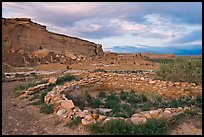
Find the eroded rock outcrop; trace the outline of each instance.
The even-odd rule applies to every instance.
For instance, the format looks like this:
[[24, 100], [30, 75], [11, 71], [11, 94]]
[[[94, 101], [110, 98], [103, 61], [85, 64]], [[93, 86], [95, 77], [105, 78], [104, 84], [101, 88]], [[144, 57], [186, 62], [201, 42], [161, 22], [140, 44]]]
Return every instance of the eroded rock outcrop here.
[[71, 59], [71, 57], [66, 57], [66, 54], [69, 53], [73, 54], [75, 56], [74, 61], [79, 56], [84, 58], [95, 57], [99, 57], [103, 56], [102, 45], [98, 44], [74, 37], [64, 35], [51, 32], [48, 31], [44, 25], [41, 25], [31, 21], [31, 19], [25, 18], [12, 18], [8, 19], [6, 18], [2, 18], [2, 42], [3, 46], [2, 49], [3, 57], [2, 61], [10, 65], [15, 67], [26, 66], [31, 66], [41, 64], [53, 63], [57, 62], [64, 63], [70, 63], [70, 60], [73, 60], [73, 55]]

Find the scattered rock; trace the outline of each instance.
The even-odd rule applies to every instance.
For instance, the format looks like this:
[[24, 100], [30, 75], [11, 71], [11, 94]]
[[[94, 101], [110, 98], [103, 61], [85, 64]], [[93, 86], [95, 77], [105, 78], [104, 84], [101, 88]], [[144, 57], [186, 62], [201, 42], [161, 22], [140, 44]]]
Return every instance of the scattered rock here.
[[64, 115], [66, 113], [66, 109], [61, 109], [59, 110], [58, 110], [56, 114], [60, 116]]
[[179, 82], [174, 82], [175, 87], [176, 86], [180, 86], [181, 83]]
[[90, 115], [85, 115], [84, 118], [85, 119], [89, 121], [93, 120], [94, 118]]
[[101, 121], [105, 120], [107, 117], [108, 116], [100, 115], [99, 116], [98, 120]]
[[100, 112], [99, 113], [105, 114], [108, 113], [112, 111], [111, 109], [103, 108], [98, 108], [96, 109]]
[[144, 116], [148, 119], [151, 119], [153, 117], [149, 114], [145, 114]]
[[152, 115], [158, 115], [159, 113], [159, 111], [157, 110], [151, 110], [150, 113]]
[[155, 81], [150, 81], [147, 83], [151, 84], [155, 84], [157, 82]]
[[61, 104], [62, 107], [67, 109], [71, 109], [75, 107], [74, 102], [73, 104], [72, 100], [64, 100]]
[[168, 113], [171, 114], [171, 111], [167, 110], [165, 110], [164, 113]]
[[56, 84], [57, 80], [57, 78], [55, 77], [51, 77], [48, 81], [48, 83], [52, 84]]
[[174, 83], [173, 82], [169, 82], [168, 85], [170, 87], [174, 86]]
[[139, 124], [146, 123], [147, 119], [146, 118], [136, 117], [131, 117], [131, 122], [134, 124]]
[[171, 117], [171, 113], [167, 112], [164, 112], [160, 114], [162, 119], [166, 120], [170, 118]]
[[83, 110], [82, 113], [85, 113], [83, 114], [88, 115], [89, 113], [89, 111], [87, 110]]
[[50, 84], [48, 83], [44, 84], [42, 84], [32, 87], [29, 88], [24, 92], [28, 95], [30, 95], [35, 93], [43, 89], [48, 88], [46, 87]]
[[95, 113], [91, 115], [96, 121], [99, 117], [99, 114], [95, 114]]
[[91, 124], [95, 122], [95, 120], [94, 119], [90, 121], [85, 119], [82, 119], [81, 121], [82, 125], [86, 126]]
[[133, 117], [142, 117], [142, 115], [138, 113], [136, 113], [131, 116]]
[[143, 81], [143, 80], [146, 78], [142, 77], [139, 79]]

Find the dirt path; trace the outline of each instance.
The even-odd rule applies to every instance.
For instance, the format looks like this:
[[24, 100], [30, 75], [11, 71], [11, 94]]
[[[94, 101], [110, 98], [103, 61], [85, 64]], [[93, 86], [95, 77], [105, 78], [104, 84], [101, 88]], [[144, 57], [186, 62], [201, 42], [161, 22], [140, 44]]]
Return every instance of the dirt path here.
[[72, 135], [89, 134], [85, 131], [84, 131], [83, 127], [79, 127], [77, 130], [73, 130], [67, 127], [65, 123], [58, 117], [57, 117], [52, 114], [43, 114], [39, 112], [39, 107], [30, 105], [26, 105], [28, 104], [28, 100], [24, 99], [23, 100], [19, 100], [15, 98], [13, 98], [12, 93], [15, 86], [16, 85], [20, 83], [21, 82], [5, 82], [7, 83], [2, 83], [2, 134], [5, 135], [39, 135], [43, 134], [48, 135]]

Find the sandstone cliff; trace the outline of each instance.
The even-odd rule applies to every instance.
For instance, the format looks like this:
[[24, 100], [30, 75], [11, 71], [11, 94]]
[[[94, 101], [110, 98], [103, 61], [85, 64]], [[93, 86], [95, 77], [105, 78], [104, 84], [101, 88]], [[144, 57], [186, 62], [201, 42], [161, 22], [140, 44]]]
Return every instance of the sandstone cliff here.
[[[54, 33], [48, 31], [45, 26], [36, 23], [31, 21], [31, 19], [25, 18], [2, 18], [2, 51], [3, 55], [2, 59], [3, 63], [5, 63], [15, 67], [18, 66], [34, 66], [40, 64], [53, 63], [57, 62], [64, 63], [70, 63], [75, 59], [95, 57], [102, 57], [103, 55], [102, 45], [91, 42], [74, 37]], [[70, 56], [71, 53], [71, 58]]]

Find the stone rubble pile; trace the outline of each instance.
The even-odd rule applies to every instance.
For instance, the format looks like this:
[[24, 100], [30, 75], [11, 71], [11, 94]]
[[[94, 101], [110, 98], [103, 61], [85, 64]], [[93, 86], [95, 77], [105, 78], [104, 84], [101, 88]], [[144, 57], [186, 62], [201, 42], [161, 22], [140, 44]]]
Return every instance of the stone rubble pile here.
[[[138, 113], [133, 114], [131, 118], [113, 117], [109, 117], [105, 116], [106, 113], [111, 111], [111, 109], [101, 108], [97, 108], [97, 110], [101, 113], [99, 114], [95, 114], [97, 113], [92, 114], [87, 110], [81, 110], [79, 107], [75, 106], [72, 100], [66, 98], [64, 92], [68, 92], [74, 90], [78, 90], [84, 86], [91, 84], [100, 82], [104, 80], [110, 79], [114, 77], [115, 78], [113, 75], [124, 75], [122, 74], [111, 74], [103, 73], [103, 75], [95, 75], [95, 77], [90, 78], [88, 77], [78, 81], [72, 81], [68, 82], [63, 85], [59, 85], [55, 86], [44, 98], [44, 102], [47, 104], [50, 104], [54, 106], [54, 113], [59, 116], [70, 120], [70, 119], [74, 117], [78, 117], [82, 118], [81, 123], [83, 125], [89, 125], [98, 121], [102, 121], [104, 123], [110, 120], [115, 119], [123, 119], [127, 120], [127, 119], [131, 120], [132, 123], [137, 124], [142, 123], [146, 123], [147, 120], [152, 118], [161, 119], [165, 119], [165, 120], [170, 118], [174, 115], [178, 114], [185, 110], [187, 108], [180, 108], [182, 107], [174, 108], [169, 108], [146, 111], [145, 111]], [[154, 86], [158, 86], [160, 88], [166, 86], [178, 86], [191, 87], [198, 87], [193, 83], [189, 84], [185, 82], [171, 82], [156, 80], [152, 80], [151, 78], [145, 77], [136, 77], [135, 79], [131, 78], [128, 78], [134, 81], [144, 81], [148, 84], [150, 84]], [[37, 86], [29, 88], [24, 92], [28, 95], [29, 95], [33, 94], [41, 90], [46, 88], [49, 84], [53, 84], [57, 82], [57, 78], [50, 78], [52, 79], [48, 79], [49, 83], [37, 85]], [[126, 77], [121, 77], [124, 79], [129, 79]]]

